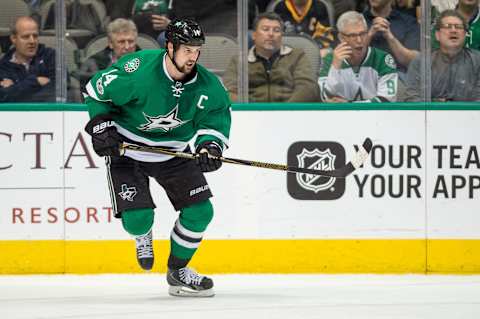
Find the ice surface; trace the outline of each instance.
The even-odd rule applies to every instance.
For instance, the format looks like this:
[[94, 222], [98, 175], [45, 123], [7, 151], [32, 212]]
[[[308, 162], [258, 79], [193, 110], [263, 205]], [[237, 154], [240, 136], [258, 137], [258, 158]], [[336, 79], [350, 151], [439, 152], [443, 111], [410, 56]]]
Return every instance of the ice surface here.
[[152, 318], [187, 319], [207, 318], [216, 319], [299, 318], [303, 319], [314, 318], [332, 319], [343, 318], [370, 318], [447, 319], [458, 318], [473, 319], [480, 318], [480, 276], [395, 275], [214, 275], [216, 296], [212, 298], [182, 298], [168, 296], [164, 274], [149, 274], [145, 275], [80, 275], [0, 276], [0, 319], [31, 319], [35, 318], [50, 319], [148, 319]]

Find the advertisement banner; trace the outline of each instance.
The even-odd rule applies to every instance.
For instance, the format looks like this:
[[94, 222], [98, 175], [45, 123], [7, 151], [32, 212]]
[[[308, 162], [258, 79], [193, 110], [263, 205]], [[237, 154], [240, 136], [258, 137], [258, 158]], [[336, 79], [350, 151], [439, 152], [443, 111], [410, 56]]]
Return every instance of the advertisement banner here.
[[[334, 169], [348, 162], [365, 137], [370, 137], [375, 145], [365, 165], [346, 179], [339, 179], [227, 164], [218, 171], [206, 175], [214, 196], [215, 217], [205, 237], [213, 239], [297, 239], [386, 238], [409, 239], [434, 238], [480, 238], [480, 219], [478, 212], [480, 192], [479, 157], [475, 140], [479, 132], [479, 116], [477, 111], [316, 111], [234, 112], [230, 145], [224, 156], [319, 169]], [[86, 112], [2, 112], [0, 172], [0, 240], [45, 239], [88, 240], [129, 238], [113, 215], [108, 192], [104, 160], [94, 153], [88, 135], [82, 130], [89, 117]], [[156, 204], [155, 239], [168, 239], [171, 228], [177, 216], [162, 189], [152, 180], [152, 194]]]

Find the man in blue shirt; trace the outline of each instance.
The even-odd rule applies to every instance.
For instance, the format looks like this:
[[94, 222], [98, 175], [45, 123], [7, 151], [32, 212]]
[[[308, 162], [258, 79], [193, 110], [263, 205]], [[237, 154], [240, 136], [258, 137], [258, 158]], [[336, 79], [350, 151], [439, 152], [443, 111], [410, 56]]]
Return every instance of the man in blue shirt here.
[[33, 18], [26, 16], [21, 16], [15, 21], [10, 38], [13, 46], [0, 60], [0, 102], [38, 102], [55, 101], [55, 51], [50, 48], [46, 48], [43, 44], [39, 44], [39, 30], [37, 22]]

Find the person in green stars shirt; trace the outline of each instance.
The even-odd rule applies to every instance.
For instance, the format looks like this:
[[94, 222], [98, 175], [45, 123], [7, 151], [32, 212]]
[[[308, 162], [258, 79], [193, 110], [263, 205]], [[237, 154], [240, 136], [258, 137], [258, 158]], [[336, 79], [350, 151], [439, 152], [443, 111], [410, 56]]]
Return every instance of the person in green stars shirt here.
[[[171, 22], [166, 29], [166, 49], [140, 51], [123, 56], [117, 63], [93, 76], [86, 86], [85, 100], [91, 118], [85, 129], [92, 137], [93, 148], [99, 156], [106, 156], [109, 187], [115, 216], [121, 219], [123, 228], [136, 239], [137, 259], [142, 269], [151, 270], [154, 261], [152, 237], [152, 229], [155, 207], [149, 189], [149, 177], [154, 178], [164, 189], [175, 210], [180, 211], [170, 236], [171, 247], [168, 262], [167, 280], [170, 294], [177, 296], [214, 296], [212, 279], [198, 274], [187, 266], [200, 244], [205, 231], [213, 216], [213, 208], [209, 198], [213, 195], [203, 173], [218, 170], [222, 162], [212, 156], [221, 156], [228, 143], [231, 119], [230, 110], [231, 103], [227, 93], [217, 76], [196, 63], [205, 39], [202, 29], [195, 21], [188, 19], [179, 19]], [[199, 155], [195, 161], [176, 157], [127, 150], [124, 154], [120, 154], [120, 142], [151, 146], [159, 146], [174, 151], [189, 152], [192, 148]]]
[[393, 56], [377, 48], [369, 46], [367, 36], [368, 30], [366, 21], [363, 15], [355, 11], [347, 11], [340, 16], [337, 22], [338, 35], [340, 42], [333, 51], [325, 57], [318, 81], [320, 89], [322, 101], [329, 103], [362, 102], [395, 102], [397, 96], [398, 76]]

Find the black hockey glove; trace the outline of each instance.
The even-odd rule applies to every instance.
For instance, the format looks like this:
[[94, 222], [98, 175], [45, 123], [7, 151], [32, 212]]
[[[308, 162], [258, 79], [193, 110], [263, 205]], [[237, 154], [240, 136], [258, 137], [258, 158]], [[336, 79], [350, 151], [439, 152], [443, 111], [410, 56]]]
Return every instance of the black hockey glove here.
[[112, 120], [104, 115], [100, 115], [91, 119], [86, 125], [85, 130], [88, 134], [92, 136], [92, 143], [94, 150], [98, 156], [120, 156], [120, 145], [123, 140], [121, 136], [117, 131]]
[[222, 150], [220, 146], [215, 142], [211, 141], [207, 141], [202, 143], [198, 145], [195, 152], [199, 155], [196, 159], [196, 163], [200, 168], [202, 172], [209, 172], [214, 171], [218, 169], [222, 166], [222, 162], [218, 159], [213, 158], [210, 156], [221, 157], [222, 155]]

